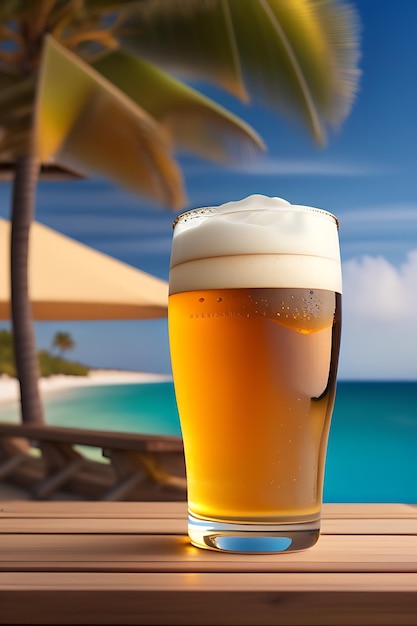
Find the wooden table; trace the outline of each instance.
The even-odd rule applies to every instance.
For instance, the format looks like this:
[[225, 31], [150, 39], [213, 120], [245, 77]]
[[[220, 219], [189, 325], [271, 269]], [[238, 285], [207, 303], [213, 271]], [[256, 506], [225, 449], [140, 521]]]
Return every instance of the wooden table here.
[[189, 545], [186, 535], [186, 508], [184, 503], [13, 502], [0, 504], [0, 624], [124, 624], [285, 625], [417, 625], [417, 505], [325, 505], [320, 543], [310, 550], [295, 554], [245, 556], [200, 550]]

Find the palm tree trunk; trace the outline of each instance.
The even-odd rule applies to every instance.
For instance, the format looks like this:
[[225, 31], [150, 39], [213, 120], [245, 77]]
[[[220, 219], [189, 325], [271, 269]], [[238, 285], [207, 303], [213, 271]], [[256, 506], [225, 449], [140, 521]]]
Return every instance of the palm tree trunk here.
[[14, 350], [17, 374], [20, 385], [21, 409], [21, 416], [23, 423], [40, 424], [44, 423], [43, 408], [38, 385], [40, 371], [34, 331], [32, 308], [29, 298], [28, 274], [29, 233], [31, 224], [34, 218], [37, 182], [39, 173], [39, 162], [36, 156], [30, 152], [17, 159], [12, 202], [11, 257], [11, 301]]

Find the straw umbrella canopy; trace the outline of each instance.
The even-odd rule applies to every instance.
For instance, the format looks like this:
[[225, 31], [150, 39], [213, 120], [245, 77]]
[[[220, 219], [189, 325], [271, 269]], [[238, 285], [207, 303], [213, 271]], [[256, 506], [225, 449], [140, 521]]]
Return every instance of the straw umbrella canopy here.
[[[41, 321], [78, 320], [117, 320], [162, 318], [167, 316], [168, 286], [167, 282], [153, 276], [71, 239], [35, 221], [31, 230], [29, 248], [29, 293], [35, 320]], [[10, 261], [9, 256], [10, 222], [0, 218], [0, 319], [10, 319]]]

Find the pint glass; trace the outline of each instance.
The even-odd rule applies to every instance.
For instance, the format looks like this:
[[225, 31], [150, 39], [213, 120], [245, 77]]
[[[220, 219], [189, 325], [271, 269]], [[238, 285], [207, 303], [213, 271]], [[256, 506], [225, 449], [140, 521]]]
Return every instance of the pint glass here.
[[332, 214], [316, 208], [292, 205], [284, 200], [257, 195], [221, 206], [197, 209], [183, 214], [175, 221], [170, 273], [169, 334], [175, 391], [184, 443], [187, 477], [189, 515], [188, 528], [192, 543], [200, 547], [236, 552], [281, 552], [304, 549], [314, 545], [319, 536], [324, 468], [328, 435], [334, 399], [340, 336], [341, 271], [337, 221]]

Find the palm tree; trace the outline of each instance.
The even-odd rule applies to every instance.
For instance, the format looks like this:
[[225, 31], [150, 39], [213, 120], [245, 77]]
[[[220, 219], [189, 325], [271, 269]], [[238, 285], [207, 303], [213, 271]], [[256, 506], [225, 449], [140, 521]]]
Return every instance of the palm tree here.
[[52, 347], [57, 348], [59, 352], [59, 356], [61, 357], [65, 351], [73, 349], [75, 346], [75, 342], [69, 333], [63, 332], [57, 332], [54, 336], [52, 342]]
[[226, 161], [264, 149], [263, 141], [247, 124], [173, 76], [206, 80], [226, 89], [242, 100], [257, 99], [304, 123], [318, 143], [324, 143], [327, 127], [341, 123], [348, 113], [355, 94], [358, 76], [357, 20], [351, 8], [336, 0], [4, 0], [0, 4], [0, 162], [12, 163], [14, 171], [12, 208], [11, 263], [11, 303], [17, 374], [20, 382], [22, 419], [26, 422], [43, 422], [43, 412], [38, 390], [39, 371], [28, 290], [28, 245], [30, 226], [34, 216], [36, 187], [41, 165], [57, 161], [86, 173], [99, 173], [138, 193], [147, 195], [165, 205], [179, 209], [185, 202], [181, 173], [172, 150], [186, 150], [217, 161]]

